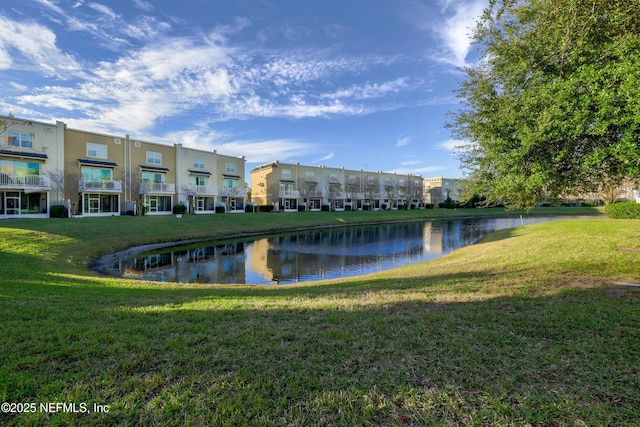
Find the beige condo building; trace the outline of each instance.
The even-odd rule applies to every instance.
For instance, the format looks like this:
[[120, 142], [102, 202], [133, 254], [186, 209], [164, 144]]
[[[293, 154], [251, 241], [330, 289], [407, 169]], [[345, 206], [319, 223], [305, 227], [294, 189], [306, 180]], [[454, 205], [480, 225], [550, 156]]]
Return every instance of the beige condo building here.
[[69, 128], [63, 123], [50, 124], [0, 116], [0, 138], [5, 141], [0, 148], [0, 218], [23, 217], [49, 217], [51, 205], [64, 204], [72, 216], [115, 216], [124, 213], [158, 215], [172, 213], [175, 205], [184, 205], [192, 213], [244, 212], [246, 195], [244, 173], [245, 157], [226, 156], [216, 152], [187, 148], [179, 144], [170, 145], [133, 139], [128, 135], [110, 135]]
[[414, 208], [420, 207], [423, 203], [422, 194], [422, 177], [414, 175], [336, 168], [324, 166], [309, 166], [296, 163], [283, 163], [276, 160], [256, 167], [251, 172], [251, 191], [252, 201], [257, 205], [273, 205], [276, 209], [291, 212], [301, 210], [311, 211], [330, 210], [340, 211], [349, 210], [368, 210]]

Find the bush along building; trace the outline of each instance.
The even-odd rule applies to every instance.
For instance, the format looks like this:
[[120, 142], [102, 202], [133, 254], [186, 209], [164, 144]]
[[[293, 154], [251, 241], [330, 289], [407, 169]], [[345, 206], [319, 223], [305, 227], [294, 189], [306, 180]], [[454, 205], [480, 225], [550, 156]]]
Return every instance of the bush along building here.
[[169, 145], [132, 139], [129, 135], [109, 135], [68, 128], [62, 121], [51, 124], [18, 119], [8, 116], [0, 116], [0, 218], [47, 217], [64, 213], [75, 216], [114, 216], [123, 214], [152, 215], [170, 214], [177, 211], [203, 214], [221, 212], [244, 212], [246, 195], [244, 173], [245, 157], [237, 157], [184, 147], [180, 144]]
[[380, 171], [374, 172], [322, 166], [307, 166], [296, 163], [283, 163], [276, 160], [254, 168], [251, 172], [251, 193], [252, 201], [256, 206], [288, 212], [332, 210], [336, 211], [355, 210], [414, 209], [423, 206], [423, 179], [418, 175], [389, 173]]

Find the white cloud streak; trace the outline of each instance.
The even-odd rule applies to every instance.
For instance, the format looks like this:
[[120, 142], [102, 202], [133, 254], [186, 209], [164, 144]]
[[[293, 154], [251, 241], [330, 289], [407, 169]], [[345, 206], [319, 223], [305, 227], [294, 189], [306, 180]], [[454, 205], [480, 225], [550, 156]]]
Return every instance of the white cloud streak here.
[[73, 56], [59, 50], [56, 45], [56, 36], [54, 32], [47, 28], [36, 23], [26, 22], [19, 22], [4, 17], [0, 17], [3, 23], [0, 27], [0, 69], [17, 69], [43, 72], [46, 76], [60, 78], [67, 78], [74, 75], [82, 75], [81, 66]]

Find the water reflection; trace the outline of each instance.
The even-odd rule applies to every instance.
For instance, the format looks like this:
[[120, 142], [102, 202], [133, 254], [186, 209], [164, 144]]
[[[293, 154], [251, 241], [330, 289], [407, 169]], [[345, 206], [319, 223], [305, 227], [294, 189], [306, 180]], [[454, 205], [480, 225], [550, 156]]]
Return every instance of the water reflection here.
[[159, 281], [186, 283], [225, 283], [280, 284], [359, 275], [409, 264], [434, 258], [477, 241], [487, 233], [524, 224], [559, 219], [547, 217], [528, 218], [458, 219], [325, 229], [263, 238], [251, 241], [212, 244], [196, 248], [190, 247], [165, 248], [161, 253], [141, 254], [132, 258], [121, 260], [116, 266], [125, 277]]

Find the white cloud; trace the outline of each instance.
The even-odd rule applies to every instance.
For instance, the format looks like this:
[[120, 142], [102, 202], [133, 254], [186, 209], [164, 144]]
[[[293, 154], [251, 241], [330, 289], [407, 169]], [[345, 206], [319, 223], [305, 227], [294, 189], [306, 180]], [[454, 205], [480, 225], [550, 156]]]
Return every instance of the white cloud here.
[[88, 3], [88, 6], [108, 18], [112, 20], [118, 20], [119, 18], [118, 16], [112, 9], [105, 5], [97, 3], [91, 2], [93, 3]]
[[397, 147], [401, 147], [406, 146], [410, 144], [410, 138], [406, 136], [399, 136], [395, 145]]
[[390, 93], [397, 93], [404, 89], [408, 88], [408, 77], [402, 77], [394, 80], [379, 84], [373, 83], [375, 84], [368, 83], [364, 85], [354, 85], [349, 88], [336, 91], [331, 93], [323, 94], [321, 98], [336, 99], [344, 98], [351, 99], [368, 99], [384, 97]]
[[218, 151], [227, 155], [233, 155], [238, 156], [245, 155], [247, 162], [252, 163], [264, 163], [275, 160], [287, 161], [307, 155], [316, 153], [319, 149], [316, 145], [302, 142], [290, 139], [276, 139], [259, 141], [245, 140], [222, 143], [215, 146]]
[[62, 52], [56, 45], [56, 34], [48, 28], [35, 23], [25, 22], [19, 22], [4, 17], [0, 17], [3, 23], [0, 27], [0, 69], [8, 69], [35, 70], [46, 73], [44, 75], [60, 78], [67, 78], [73, 75], [78, 75], [82, 73], [80, 65], [73, 56]]
[[20, 91], [25, 91], [29, 88], [27, 86], [14, 82], [9, 82], [9, 83], [15, 90]]
[[316, 160], [312, 161], [313, 164], [328, 160], [332, 159], [335, 155], [335, 154], [336, 153], [332, 152]]
[[385, 171], [388, 173], [409, 174], [426, 176], [442, 170], [447, 169], [443, 166], [423, 166], [425, 167], [412, 168], [402, 167], [392, 170]]
[[487, 4], [486, 0], [474, 0], [467, 2], [447, 2], [446, 6], [446, 10], [453, 8], [453, 15], [447, 18], [441, 27], [435, 27], [439, 37], [445, 44], [445, 51], [441, 53], [437, 59], [444, 62], [460, 67], [467, 65], [466, 60], [470, 50], [472, 38], [471, 37], [477, 21]]
[[147, 1], [143, 0], [134, 0], [133, 2], [135, 7], [136, 7], [144, 11], [149, 12], [153, 10], [154, 9], [153, 4]]
[[449, 139], [450, 140], [443, 141], [437, 144], [437, 148], [443, 150], [445, 150], [455, 152], [459, 151], [459, 147], [463, 147], [468, 144], [463, 140]]
[[74, 88], [62, 87], [46, 87], [38, 89], [35, 94], [20, 96], [19, 101], [33, 103], [37, 105], [82, 111], [90, 118], [109, 123], [118, 128], [138, 132], [154, 125], [159, 118], [176, 115], [198, 106], [221, 100], [235, 92], [225, 67], [228, 60], [225, 50], [215, 45], [198, 43], [188, 39], [177, 39], [158, 46], [150, 47], [132, 53], [113, 62], [103, 62], [97, 65], [92, 74]]

